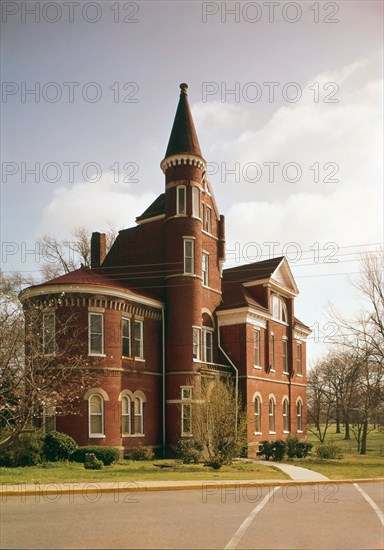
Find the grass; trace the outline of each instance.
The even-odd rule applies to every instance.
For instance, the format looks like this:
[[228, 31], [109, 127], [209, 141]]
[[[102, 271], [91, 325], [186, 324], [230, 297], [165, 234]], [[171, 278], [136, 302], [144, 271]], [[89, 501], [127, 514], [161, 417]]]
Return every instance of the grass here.
[[357, 443], [355, 439], [345, 442], [343, 430], [341, 434], [336, 434], [336, 426], [331, 426], [328, 431], [325, 442], [334, 444], [341, 448], [343, 454], [343, 458], [339, 460], [321, 460], [317, 458], [315, 449], [319, 442], [315, 435], [308, 431], [308, 441], [314, 445], [311, 457], [303, 460], [295, 460], [294, 464], [304, 467], [322, 474], [332, 479], [348, 479], [384, 477], [384, 462], [383, 458], [384, 450], [384, 433], [374, 429], [368, 436], [367, 449], [367, 455], [360, 455], [357, 450]]
[[98, 471], [85, 470], [82, 464], [68, 462], [43, 464], [29, 467], [10, 468], [0, 467], [0, 482], [8, 484], [18, 484], [82, 482], [117, 482], [134, 481], [138, 482], [153, 481], [202, 481], [239, 480], [290, 479], [287, 475], [272, 466], [248, 463], [235, 463], [228, 466], [224, 466], [218, 471], [202, 465], [179, 465], [175, 468], [158, 468], [153, 464], [162, 462], [158, 460], [141, 462], [137, 461], [126, 460]]

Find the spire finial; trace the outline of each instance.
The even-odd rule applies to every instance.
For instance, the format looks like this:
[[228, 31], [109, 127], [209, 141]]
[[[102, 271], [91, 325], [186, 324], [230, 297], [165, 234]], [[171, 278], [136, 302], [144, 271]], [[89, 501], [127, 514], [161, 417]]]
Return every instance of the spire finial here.
[[187, 94], [188, 84], [184, 83], [181, 83], [180, 86], [181, 93], [185, 94], [186, 96]]

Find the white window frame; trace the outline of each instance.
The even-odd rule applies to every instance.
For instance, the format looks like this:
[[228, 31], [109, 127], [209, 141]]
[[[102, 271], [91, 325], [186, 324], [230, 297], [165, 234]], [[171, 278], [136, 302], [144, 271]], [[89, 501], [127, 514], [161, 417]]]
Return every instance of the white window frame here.
[[283, 337], [282, 342], [282, 350], [283, 370], [283, 374], [289, 374], [288, 367], [289, 369], [288, 360], [288, 341], [286, 337]]
[[275, 338], [274, 333], [271, 333], [270, 336], [270, 357], [271, 361], [270, 366], [270, 372], [275, 372]]
[[[88, 354], [94, 356], [104, 356], [104, 315], [103, 313], [89, 312], [88, 317], [88, 345], [89, 347]], [[92, 331], [92, 317], [95, 316], [101, 317], [102, 321], [101, 326], [101, 351], [92, 351], [91, 344], [92, 346], [92, 340], [91, 335], [93, 334]]]
[[[195, 273], [194, 264], [194, 243], [195, 245], [194, 239], [190, 238], [184, 238], [183, 241], [183, 247], [184, 269], [184, 274], [193, 274]], [[185, 253], [187, 252], [186, 247], [190, 244], [191, 246], [191, 254], [190, 256]], [[190, 270], [187, 269], [187, 262], [190, 262], [191, 266]]]
[[254, 368], [261, 369], [261, 351], [260, 347], [261, 339], [261, 334], [260, 329], [254, 327], [253, 332], [254, 341], [253, 350], [253, 354]]
[[[141, 397], [136, 395], [135, 397], [134, 395], [134, 435], [137, 436], [143, 436], [144, 434], [144, 409], [143, 405], [144, 401]], [[139, 419], [141, 431], [136, 431], [136, 419]], [[139, 411], [137, 414], [136, 409], [136, 405], [137, 401], [139, 404]]]
[[[176, 214], [179, 215], [186, 215], [186, 198], [187, 194], [186, 187], [185, 185], [178, 185], [176, 189]], [[180, 194], [183, 193], [183, 200], [181, 201]]]
[[192, 216], [193, 216], [200, 219], [200, 190], [198, 187], [194, 186], [192, 188]]
[[260, 396], [256, 395], [254, 399], [254, 433], [256, 434], [260, 434], [262, 433], [261, 426], [261, 413], [262, 409], [261, 405], [261, 400]]
[[[121, 398], [121, 408], [122, 430], [122, 436], [130, 436], [132, 433], [132, 401], [130, 396], [126, 394], [124, 394]], [[126, 417], [127, 419], [128, 417], [128, 431], [124, 431], [124, 426]], [[123, 404], [126, 399], [128, 403], [127, 410], [127, 412], [124, 412], [124, 406]]]
[[206, 204], [205, 211], [205, 231], [210, 234], [212, 234], [212, 209], [207, 205]]
[[[55, 335], [56, 337], [56, 317], [54, 312], [44, 312], [43, 315], [43, 353], [45, 356], [54, 355], [56, 350]], [[49, 328], [49, 323], [45, 320], [48, 318], [53, 318], [53, 333], [48, 338], [46, 333]], [[46, 349], [49, 344], [50, 348], [52, 345], [52, 350]]]
[[303, 372], [302, 365], [303, 367], [302, 356], [302, 345], [301, 343], [297, 343], [297, 359], [296, 363], [297, 367], [297, 375], [301, 377], [303, 376]]
[[[269, 434], [276, 434], [276, 417], [275, 413], [276, 407], [276, 402], [274, 398], [275, 397], [270, 396], [268, 404], [268, 412], [269, 430]], [[271, 402], [272, 404], [272, 409], [271, 406]]]
[[[192, 406], [193, 388], [190, 386], [181, 387], [181, 399], [182, 403], [181, 408], [181, 436], [193, 436], [192, 423]], [[190, 430], [184, 430], [185, 425], [184, 422], [186, 419], [189, 423]]]
[[202, 256], [202, 285], [208, 287], [209, 285], [209, 255], [203, 251]]
[[[202, 328], [193, 326], [192, 328], [193, 330], [193, 361], [197, 361], [200, 362], [201, 360], [201, 329]], [[195, 341], [195, 335], [197, 335], [197, 341]], [[195, 352], [196, 349], [196, 354]]]
[[[121, 322], [121, 353], [122, 357], [131, 357], [132, 352], [131, 323], [131, 319], [126, 317], [122, 317]], [[123, 323], [124, 323], [127, 322], [128, 326], [128, 336], [124, 336], [123, 333]], [[123, 354], [124, 348], [124, 341], [128, 339], [128, 354]]]
[[288, 316], [287, 312], [286, 305], [283, 300], [280, 296], [276, 294], [272, 294], [271, 299], [271, 309], [272, 319], [286, 325], [288, 324]]
[[283, 404], [283, 433], [289, 433], [289, 403], [288, 398], [284, 398], [283, 401], [282, 406]]
[[301, 399], [300, 398], [297, 402], [296, 406], [297, 426], [297, 433], [303, 433], [302, 414], [303, 407], [303, 403]]
[[[204, 362], [208, 363], [213, 364], [213, 329], [209, 329], [204, 327], [203, 330], [203, 358]], [[211, 341], [211, 345], [209, 349], [207, 346], [207, 334], [210, 334]], [[212, 360], [208, 361], [208, 357], [207, 350], [210, 349], [211, 359]]]
[[[94, 393], [88, 397], [88, 412], [89, 434], [89, 438], [98, 438], [105, 437], [104, 413], [104, 400], [103, 396], [98, 393]], [[91, 429], [92, 425], [92, 416], [101, 416], [101, 426], [102, 428], [101, 433], [92, 433]], [[99, 397], [101, 404], [101, 413], [93, 413], [91, 410], [91, 402], [93, 397]]]
[[[135, 320], [134, 323], [134, 355], [135, 359], [139, 359], [143, 360], [144, 358], [144, 322], [141, 320]], [[136, 338], [136, 327], [139, 326], [140, 328], [140, 338]], [[139, 355], [136, 354], [136, 345], [137, 341], [139, 344]]]

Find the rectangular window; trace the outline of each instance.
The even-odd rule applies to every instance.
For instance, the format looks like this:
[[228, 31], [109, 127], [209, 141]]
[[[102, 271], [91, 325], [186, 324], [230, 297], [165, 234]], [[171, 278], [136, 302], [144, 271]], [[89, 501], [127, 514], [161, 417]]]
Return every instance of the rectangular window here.
[[55, 313], [43, 313], [43, 351], [44, 355], [50, 355], [55, 353]]
[[184, 239], [184, 273], [191, 274], [195, 273], [194, 272], [194, 240], [190, 239]]
[[202, 281], [204, 286], [208, 286], [209, 278], [208, 279], [209, 269], [209, 258], [208, 254], [203, 253], [202, 256]]
[[205, 211], [205, 229], [207, 232], [211, 234], [212, 232], [212, 211], [210, 207], [206, 206]]
[[300, 376], [302, 376], [302, 346], [301, 344], [297, 344], [297, 374]]
[[196, 187], [192, 187], [192, 215], [196, 217], [200, 218], [200, 190]]
[[203, 337], [204, 335], [204, 361], [208, 363], [213, 363], [213, 335], [212, 331], [204, 330]]
[[282, 343], [283, 361], [283, 372], [284, 374], [288, 374], [288, 343], [286, 339], [283, 339]]
[[198, 360], [200, 360], [201, 356], [200, 347], [200, 343], [201, 329], [197, 327], [193, 327], [193, 359]]
[[185, 215], [186, 213], [186, 187], [184, 186], [178, 186], [177, 189], [177, 215]]
[[182, 401], [187, 401], [182, 403], [181, 411], [182, 431], [182, 435], [192, 435], [192, 405], [191, 401], [192, 397], [192, 388], [181, 388], [181, 397]]
[[254, 329], [254, 365], [255, 367], [259, 367], [261, 366], [260, 359], [260, 330], [256, 329]]
[[271, 334], [270, 341], [270, 369], [273, 373], [275, 370], [275, 339], [274, 334]]
[[124, 318], [122, 318], [121, 325], [122, 348], [122, 356], [126, 357], [130, 357], [131, 355], [131, 324], [130, 319]]
[[103, 314], [95, 313], [89, 313], [89, 354], [104, 354], [104, 318]]
[[141, 321], [135, 321], [134, 326], [134, 346], [135, 358], [143, 359], [143, 322]]
[[269, 432], [271, 433], [275, 433], [275, 403], [273, 399], [270, 399], [269, 402]]

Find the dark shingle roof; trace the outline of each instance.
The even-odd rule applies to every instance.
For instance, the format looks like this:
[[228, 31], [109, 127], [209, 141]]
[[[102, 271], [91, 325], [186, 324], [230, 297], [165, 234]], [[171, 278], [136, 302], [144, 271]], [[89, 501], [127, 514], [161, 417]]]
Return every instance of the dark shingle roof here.
[[189, 104], [187, 90], [188, 86], [185, 84], [181, 84], [180, 87], [181, 88], [180, 97], [170, 137], [165, 156], [166, 157], [182, 153], [188, 153], [202, 156]]
[[165, 193], [161, 193], [155, 200], [141, 215], [136, 218], [136, 221], [140, 221], [146, 219], [159, 215], [164, 214], [165, 212]]
[[265, 279], [270, 277], [284, 258], [283, 256], [281, 257], [274, 258], [250, 264], [247, 264], [223, 270], [223, 282], [242, 282]]

